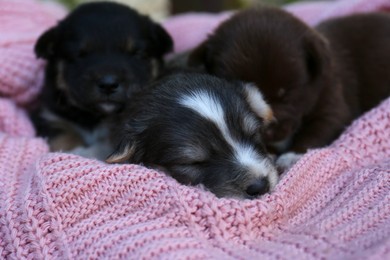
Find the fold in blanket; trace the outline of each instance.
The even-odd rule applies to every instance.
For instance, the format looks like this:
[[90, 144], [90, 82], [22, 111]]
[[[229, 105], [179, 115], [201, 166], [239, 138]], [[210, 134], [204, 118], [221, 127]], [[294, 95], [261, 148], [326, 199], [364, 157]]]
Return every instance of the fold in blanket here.
[[[307, 154], [284, 176], [273, 193], [254, 200], [241, 201], [230, 199], [219, 199], [201, 188], [184, 186], [162, 173], [135, 165], [113, 165], [68, 154], [49, 153], [46, 141], [34, 137], [34, 131], [24, 111], [16, 105], [32, 100], [30, 85], [38, 80], [17, 81], [19, 75], [32, 79], [39, 74], [31, 67], [18, 67], [21, 61], [15, 62], [10, 58], [9, 66], [18, 73], [12, 82], [0, 85], [0, 92], [3, 97], [0, 101], [0, 258], [11, 259], [63, 259], [128, 258], [132, 259], [149, 258], [241, 259], [389, 259], [390, 252], [390, 98], [354, 122], [337, 141], [328, 147], [311, 151]], [[20, 84], [17, 91], [4, 92], [7, 84]], [[5, 10], [2, 6], [12, 1], [2, 1], [0, 5], [0, 13]], [[13, 48], [9, 45], [0, 44], [0, 48]], [[31, 2], [38, 11], [41, 5]], [[328, 3], [335, 6], [341, 2]], [[16, 18], [21, 13], [15, 12]], [[360, 1], [349, 1], [356, 4]]]
[[72, 259], [99, 258], [187, 258], [247, 259], [251, 258], [268, 259], [286, 258], [313, 259], [384, 259], [390, 256], [390, 126], [390, 98], [381, 105], [358, 120], [330, 147], [309, 152], [284, 176], [274, 192], [259, 199], [242, 201], [230, 199], [218, 199], [212, 194], [199, 188], [184, 186], [162, 173], [135, 165], [112, 165], [67, 154], [46, 154], [47, 146], [42, 140], [26, 137], [12, 137], [6, 134], [0, 135], [0, 253], [2, 257], [21, 259], [33, 257], [38, 258], [68, 258]]

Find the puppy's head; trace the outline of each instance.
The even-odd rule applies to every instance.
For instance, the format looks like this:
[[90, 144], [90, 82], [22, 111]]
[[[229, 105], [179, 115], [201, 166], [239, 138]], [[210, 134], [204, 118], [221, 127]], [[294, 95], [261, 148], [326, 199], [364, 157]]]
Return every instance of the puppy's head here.
[[121, 109], [128, 97], [139, 90], [151, 79], [157, 75], [163, 55], [172, 49], [172, 40], [162, 27], [152, 21], [148, 18], [125, 6], [113, 3], [89, 3], [78, 7], [56, 26], [45, 32], [38, 40], [35, 47], [36, 56], [48, 60], [47, 77], [51, 80], [51, 84], [65, 95], [71, 104], [82, 109], [96, 113], [109, 114]]
[[253, 82], [262, 92], [266, 101], [271, 105], [277, 122], [271, 126], [268, 132], [268, 141], [273, 142], [281, 141], [292, 135], [298, 128], [303, 117], [311, 112], [323, 85], [325, 76], [329, 68], [329, 52], [327, 44], [321, 36], [290, 14], [280, 9], [264, 7], [265, 8], [251, 9], [240, 12], [219, 26], [213, 34], [190, 55], [189, 61], [190, 65], [204, 65], [209, 73], [230, 79], [237, 79], [248, 82]]
[[128, 109], [117, 150], [108, 158], [107, 162], [120, 162], [125, 161], [159, 167], [165, 170], [181, 183], [194, 185], [203, 184], [218, 196], [226, 196], [242, 198], [254, 198], [272, 189], [277, 182], [278, 176], [272, 161], [268, 156], [262, 142], [261, 134], [265, 125], [269, 123], [272, 118], [272, 113], [269, 107], [264, 101], [259, 91], [251, 85], [245, 85], [241, 83], [230, 83], [224, 80], [211, 76], [199, 74], [179, 74], [168, 77], [154, 86], [152, 90], [139, 97]]

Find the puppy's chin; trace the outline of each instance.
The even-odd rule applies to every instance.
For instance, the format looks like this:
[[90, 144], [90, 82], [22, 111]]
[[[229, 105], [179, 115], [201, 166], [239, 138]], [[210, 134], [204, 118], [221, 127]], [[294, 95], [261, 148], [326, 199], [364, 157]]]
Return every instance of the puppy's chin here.
[[102, 114], [106, 115], [110, 115], [116, 113], [117, 113], [122, 110], [123, 106], [123, 105], [118, 103], [107, 101], [105, 102], [99, 102], [101, 103], [97, 104], [96, 109]]

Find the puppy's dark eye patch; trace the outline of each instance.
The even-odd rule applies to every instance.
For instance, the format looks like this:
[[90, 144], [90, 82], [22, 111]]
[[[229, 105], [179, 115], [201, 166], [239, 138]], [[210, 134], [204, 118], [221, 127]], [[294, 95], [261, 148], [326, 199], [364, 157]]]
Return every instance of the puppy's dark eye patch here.
[[197, 166], [199, 167], [207, 165], [209, 163], [208, 159], [204, 158], [206, 159], [192, 158], [183, 157], [181, 158], [175, 158], [166, 163], [167, 166]]
[[141, 49], [136, 49], [136, 50], [134, 54], [137, 58], [144, 59], [148, 58], [149, 56], [147, 52], [145, 51], [147, 50]]
[[251, 135], [251, 139], [257, 144], [263, 144], [263, 140], [262, 133], [264, 132], [263, 130], [259, 130], [259, 131], [254, 133]]
[[263, 127], [263, 126], [259, 120], [253, 116], [251, 115], [246, 115], [241, 119], [243, 120], [242, 123], [243, 128], [246, 134], [251, 135], [253, 135], [261, 131]]
[[91, 49], [89, 45], [88, 47], [88, 44], [84, 42], [74, 41], [70, 41], [63, 44], [64, 48], [63, 50], [66, 58], [73, 60], [87, 56], [90, 53]]
[[89, 52], [88, 51], [86, 48], [81, 48], [78, 50], [77, 57], [79, 58], [83, 58], [87, 56]]
[[175, 152], [176, 156], [170, 158], [172, 159], [169, 161], [175, 164], [185, 165], [196, 164], [200, 165], [201, 163], [206, 162], [209, 157], [209, 153], [206, 148], [202, 146], [196, 145], [187, 144], [186, 146], [179, 147], [175, 149]]
[[180, 166], [197, 167], [202, 167], [207, 166], [209, 162], [207, 161], [188, 161], [184, 162], [177, 163], [174, 165]]
[[124, 52], [132, 56], [139, 58], [147, 58], [148, 56], [144, 45], [142, 44], [135, 44], [134, 40], [128, 39], [125, 43], [123, 47]]
[[191, 166], [185, 165], [171, 165], [173, 166], [168, 166], [169, 170], [170, 170], [172, 175], [180, 182], [184, 184], [196, 185], [202, 182], [202, 171], [198, 169], [198, 167]]

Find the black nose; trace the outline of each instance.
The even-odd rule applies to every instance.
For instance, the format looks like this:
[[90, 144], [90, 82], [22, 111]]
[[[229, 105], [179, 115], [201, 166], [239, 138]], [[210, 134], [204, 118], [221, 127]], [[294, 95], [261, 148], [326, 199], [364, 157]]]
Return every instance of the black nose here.
[[114, 75], [106, 75], [102, 77], [101, 77], [98, 83], [98, 86], [101, 92], [105, 94], [111, 94], [115, 92], [118, 88], [120, 84], [119, 81], [118, 77]]
[[252, 183], [247, 187], [246, 192], [248, 195], [253, 196], [258, 196], [264, 194], [268, 192], [270, 187], [269, 186], [269, 182], [266, 178], [262, 178], [262, 179], [257, 180]]

